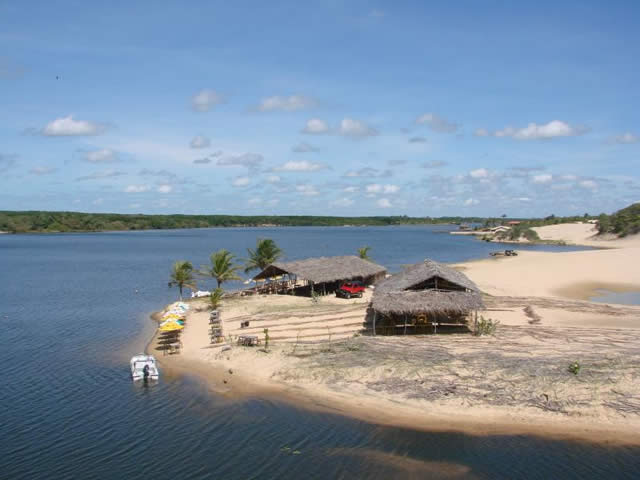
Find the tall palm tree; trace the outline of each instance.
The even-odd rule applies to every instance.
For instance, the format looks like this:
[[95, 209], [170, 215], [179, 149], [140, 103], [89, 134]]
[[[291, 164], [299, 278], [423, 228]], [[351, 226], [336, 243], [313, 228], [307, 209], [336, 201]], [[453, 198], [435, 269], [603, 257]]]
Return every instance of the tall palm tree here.
[[370, 261], [371, 259], [368, 254], [372, 247], [368, 246], [363, 246], [365, 247], [358, 248], [358, 252], [359, 258]]
[[236, 273], [241, 267], [234, 264], [235, 257], [232, 253], [225, 249], [222, 249], [210, 255], [211, 266], [202, 268], [199, 272], [202, 275], [215, 278], [217, 283], [217, 288], [220, 288], [223, 283], [228, 281], [241, 279]]
[[269, 265], [275, 262], [282, 257], [283, 252], [272, 239], [258, 239], [257, 241], [255, 250], [247, 249], [248, 253], [248, 258], [245, 264], [245, 274], [256, 269], [264, 270]]
[[183, 288], [186, 287], [192, 289], [192, 290], [196, 288], [196, 283], [193, 274], [193, 267], [191, 262], [182, 260], [174, 262], [170, 275], [170, 280], [168, 284], [169, 287], [178, 286], [179, 288], [179, 294], [180, 300], [182, 300]]

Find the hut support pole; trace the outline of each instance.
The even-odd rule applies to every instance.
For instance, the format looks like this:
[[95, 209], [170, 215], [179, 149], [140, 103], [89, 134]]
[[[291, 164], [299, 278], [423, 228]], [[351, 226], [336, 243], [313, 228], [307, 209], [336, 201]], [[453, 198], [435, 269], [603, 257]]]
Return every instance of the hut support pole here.
[[376, 334], [376, 321], [377, 313], [374, 309], [373, 320], [373, 336], [377, 335]]
[[407, 315], [405, 315], [404, 318], [404, 335], [406, 335], [407, 327]]

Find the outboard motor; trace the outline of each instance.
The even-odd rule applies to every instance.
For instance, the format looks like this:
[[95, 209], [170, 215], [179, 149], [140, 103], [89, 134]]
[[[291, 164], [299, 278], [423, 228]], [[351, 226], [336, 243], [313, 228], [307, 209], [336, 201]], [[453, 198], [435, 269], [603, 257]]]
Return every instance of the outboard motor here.
[[150, 370], [148, 365], [145, 365], [143, 369], [143, 379], [146, 383], [148, 381], [150, 373], [149, 369]]

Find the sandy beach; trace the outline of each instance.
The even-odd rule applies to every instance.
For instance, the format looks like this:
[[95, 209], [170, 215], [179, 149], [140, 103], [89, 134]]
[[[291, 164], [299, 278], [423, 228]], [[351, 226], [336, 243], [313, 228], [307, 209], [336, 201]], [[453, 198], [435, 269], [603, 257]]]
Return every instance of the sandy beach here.
[[[606, 241], [592, 239], [592, 224], [541, 226], [539, 236], [579, 244], [596, 244], [604, 249], [562, 253], [522, 252], [516, 257], [481, 260], [458, 265], [486, 294], [483, 315], [501, 322], [494, 336], [475, 337], [467, 333], [418, 336], [361, 336], [370, 290], [363, 298], [346, 300], [328, 296], [315, 303], [308, 298], [285, 296], [258, 296], [228, 299], [221, 308], [226, 345], [209, 345], [208, 314], [204, 301], [193, 302], [182, 338], [183, 350], [180, 355], [163, 356], [155, 342], [148, 349], [157, 355], [163, 368], [197, 375], [214, 391], [231, 397], [270, 396], [310, 408], [317, 408], [374, 422], [417, 428], [475, 433], [526, 433], [607, 442], [640, 443], [640, 385], [638, 367], [640, 360], [640, 306], [597, 304], [585, 300], [597, 289], [640, 291], [640, 237]], [[263, 342], [260, 347], [241, 347], [234, 344], [238, 334], [256, 334]], [[569, 363], [576, 361], [582, 366], [578, 376], [567, 372]], [[264, 349], [264, 328], [269, 328], [270, 343], [268, 351]], [[539, 318], [534, 323], [526, 307]], [[248, 320], [249, 328], [239, 327]]]

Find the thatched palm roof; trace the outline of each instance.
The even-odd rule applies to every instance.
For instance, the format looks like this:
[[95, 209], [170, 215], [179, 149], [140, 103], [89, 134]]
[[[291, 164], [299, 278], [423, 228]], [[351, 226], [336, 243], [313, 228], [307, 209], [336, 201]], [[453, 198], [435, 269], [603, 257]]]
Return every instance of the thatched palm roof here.
[[256, 280], [263, 279], [284, 274], [290, 274], [314, 283], [320, 283], [369, 277], [381, 274], [387, 271], [385, 268], [372, 262], [360, 258], [356, 256], [338, 256], [334, 257], [321, 257], [289, 262], [275, 262], [253, 278]]
[[398, 274], [394, 275], [380, 283], [377, 287], [378, 290], [393, 291], [404, 291], [415, 285], [419, 284], [432, 278], [437, 277], [460, 286], [470, 291], [479, 292], [479, 288], [465, 275], [461, 272], [441, 263], [428, 259], [423, 262], [408, 267]]
[[[384, 314], [413, 314], [427, 312], [459, 314], [463, 314], [470, 311], [484, 308], [479, 289], [475, 284], [462, 273], [447, 266], [430, 260], [426, 260], [422, 263], [414, 265], [380, 283], [374, 292], [372, 300], [372, 308]], [[408, 290], [414, 286], [422, 283], [434, 277], [438, 277], [463, 288], [459, 291], [446, 291], [430, 289], [422, 290]]]

